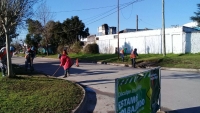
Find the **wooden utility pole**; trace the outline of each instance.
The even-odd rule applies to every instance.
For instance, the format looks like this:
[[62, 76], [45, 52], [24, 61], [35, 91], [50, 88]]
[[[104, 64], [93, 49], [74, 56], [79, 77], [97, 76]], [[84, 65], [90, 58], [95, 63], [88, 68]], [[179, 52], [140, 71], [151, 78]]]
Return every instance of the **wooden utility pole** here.
[[136, 31], [138, 31], [138, 15], [136, 15]]
[[119, 47], [119, 0], [118, 1], [118, 61], [119, 59], [119, 50], [120, 52]]
[[163, 56], [166, 56], [166, 51], [165, 38], [165, 19], [164, 6], [165, 2], [166, 1], [162, 0], [162, 30], [163, 44]]

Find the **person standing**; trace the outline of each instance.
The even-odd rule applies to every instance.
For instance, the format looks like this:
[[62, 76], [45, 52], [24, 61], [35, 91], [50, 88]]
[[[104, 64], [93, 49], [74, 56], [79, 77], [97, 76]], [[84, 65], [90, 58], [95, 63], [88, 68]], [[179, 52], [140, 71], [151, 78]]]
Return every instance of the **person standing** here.
[[125, 49], [121, 49], [120, 54], [121, 57], [123, 62], [124, 62], [124, 58], [127, 48], [123, 48]]
[[26, 72], [28, 68], [28, 64], [29, 64], [30, 70], [33, 71], [34, 71], [33, 62], [33, 60], [35, 56], [35, 54], [33, 50], [31, 50], [31, 46], [30, 48], [28, 45], [27, 50], [25, 53], [25, 70]]
[[133, 49], [130, 55], [131, 60], [132, 64], [132, 67], [135, 68], [136, 68], [135, 63], [136, 65], [136, 57], [138, 56], [137, 49], [136, 47], [134, 50]]
[[69, 74], [70, 69], [73, 64], [73, 63], [70, 57], [66, 55], [68, 55], [68, 54], [66, 50], [63, 50], [62, 54], [60, 58], [60, 66], [62, 66], [64, 70], [64, 77], [62, 78], [68, 77], [66, 76], [70, 76], [70, 72]]
[[[2, 76], [6, 76], [7, 62], [7, 56], [6, 51], [6, 47], [2, 47], [0, 50], [0, 60], [1, 66]], [[11, 45], [10, 47], [10, 57], [12, 57], [13, 53], [15, 50]]]

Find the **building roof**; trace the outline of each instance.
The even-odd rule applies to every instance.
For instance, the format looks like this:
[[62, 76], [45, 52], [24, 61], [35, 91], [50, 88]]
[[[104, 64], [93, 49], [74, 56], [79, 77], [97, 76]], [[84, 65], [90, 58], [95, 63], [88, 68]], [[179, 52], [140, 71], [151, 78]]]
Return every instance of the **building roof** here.
[[182, 26], [190, 27], [195, 28], [193, 27], [198, 27], [198, 23], [196, 22], [190, 22], [185, 24]]

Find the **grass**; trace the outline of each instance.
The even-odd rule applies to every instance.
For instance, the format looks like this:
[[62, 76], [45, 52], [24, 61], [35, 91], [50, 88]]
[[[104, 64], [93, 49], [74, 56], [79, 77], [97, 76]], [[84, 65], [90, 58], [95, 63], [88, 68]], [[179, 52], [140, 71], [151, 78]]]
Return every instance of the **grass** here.
[[[75, 109], [80, 102], [83, 97], [83, 91], [75, 84], [69, 81], [58, 79], [47, 77], [36, 72], [35, 71], [34, 76], [27, 76], [28, 72], [25, 73], [23, 68], [16, 65], [13, 65], [13, 70], [14, 70], [16, 75], [18, 75], [14, 78], [12, 78], [4, 77], [0, 76], [0, 111], [3, 113], [28, 113], [55, 112], [64, 112], [69, 113], [72, 111], [71, 110]], [[20, 75], [17, 74], [22, 74]]]
[[[164, 58], [162, 54], [139, 54], [139, 56], [136, 61], [139, 63], [143, 63], [146, 62], [150, 63], [154, 63], [153, 67], [154, 66], [168, 67], [175, 68], [190, 68], [199, 69], [200, 67], [200, 55], [199, 53], [197, 54], [167, 54]], [[120, 56], [118, 61], [118, 55], [116, 54], [85, 54], [79, 53], [81, 54], [69, 54], [70, 57], [76, 59], [74, 58], [78, 58], [80, 60], [97, 61], [103, 61], [113, 63], [118, 63], [131, 64], [131, 61], [129, 57], [129, 54], [125, 56], [125, 62], [122, 62]], [[43, 57], [52, 58], [58, 58], [58, 57], [57, 53], [56, 55], [43, 56]]]

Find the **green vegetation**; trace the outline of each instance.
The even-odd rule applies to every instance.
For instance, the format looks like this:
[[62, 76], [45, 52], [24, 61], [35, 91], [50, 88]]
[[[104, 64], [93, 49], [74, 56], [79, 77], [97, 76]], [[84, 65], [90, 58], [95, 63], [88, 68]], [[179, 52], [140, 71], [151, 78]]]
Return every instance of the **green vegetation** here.
[[25, 72], [23, 68], [19, 66], [15, 65], [13, 65], [13, 67], [14, 71], [17, 76], [14, 78], [2, 77], [0, 74], [0, 111], [4, 113], [28, 113], [55, 112], [71, 112], [71, 110], [75, 109], [80, 102], [83, 97], [83, 92], [80, 87], [79, 87], [75, 84], [69, 81], [65, 80], [58, 79], [52, 78], [36, 73], [35, 72], [33, 76], [27, 76], [28, 72]]

